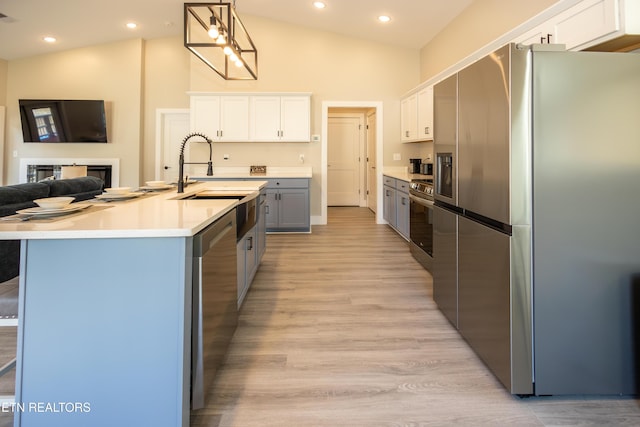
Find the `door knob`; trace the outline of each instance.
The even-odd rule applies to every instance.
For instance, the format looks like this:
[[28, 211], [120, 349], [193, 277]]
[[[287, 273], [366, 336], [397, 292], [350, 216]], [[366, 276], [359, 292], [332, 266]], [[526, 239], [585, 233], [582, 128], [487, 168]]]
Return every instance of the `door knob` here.
[[164, 166], [164, 169], [167, 170], [171, 168], [170, 166]]

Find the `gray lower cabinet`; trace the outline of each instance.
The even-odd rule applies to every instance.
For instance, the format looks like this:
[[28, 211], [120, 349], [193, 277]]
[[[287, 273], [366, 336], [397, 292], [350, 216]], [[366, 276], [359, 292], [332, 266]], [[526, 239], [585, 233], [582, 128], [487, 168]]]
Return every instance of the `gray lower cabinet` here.
[[[255, 178], [234, 178], [235, 181], [267, 181], [265, 196], [265, 232], [311, 232], [310, 217], [310, 178], [269, 178], [256, 176]], [[204, 181], [228, 181], [230, 178], [198, 178]]]
[[384, 197], [383, 208], [383, 217], [393, 228], [397, 222], [396, 201], [396, 192], [395, 188], [385, 185], [383, 188]]
[[409, 183], [401, 180], [396, 180], [396, 229], [401, 235], [407, 239], [409, 239], [410, 203], [409, 196]]
[[266, 231], [310, 231], [310, 210], [309, 179], [269, 179], [266, 194]]
[[266, 189], [262, 189], [260, 193], [258, 205], [257, 232], [257, 241], [256, 245], [257, 247], [257, 251], [258, 265], [260, 263], [266, 250]]
[[242, 239], [237, 242], [237, 265], [238, 291], [237, 295], [238, 299], [238, 308], [241, 306], [259, 265], [258, 258], [258, 246], [256, 246], [257, 238], [257, 226], [254, 226], [250, 231], [245, 234]]
[[383, 217], [389, 224], [393, 228], [406, 239], [408, 240], [410, 236], [410, 227], [409, 223], [410, 213], [409, 188], [409, 182], [387, 176], [383, 176], [383, 195], [384, 199], [383, 204]]

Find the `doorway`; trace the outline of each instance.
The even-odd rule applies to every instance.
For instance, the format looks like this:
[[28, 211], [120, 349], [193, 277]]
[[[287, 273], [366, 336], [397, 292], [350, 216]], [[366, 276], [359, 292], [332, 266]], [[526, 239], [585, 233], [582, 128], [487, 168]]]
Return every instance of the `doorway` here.
[[178, 175], [178, 161], [180, 144], [185, 135], [189, 134], [190, 124], [190, 109], [158, 109], [156, 115], [156, 148], [155, 171], [155, 180], [161, 180], [167, 182], [173, 182], [177, 181]]
[[[380, 224], [384, 223], [381, 203], [383, 199], [379, 193], [382, 186], [382, 162], [383, 107], [382, 101], [356, 101], [352, 102], [344, 101], [322, 101], [321, 170], [322, 175], [321, 180], [321, 216], [315, 224], [327, 224], [328, 190], [328, 171], [329, 119], [329, 111], [335, 111], [339, 109], [357, 110], [365, 113], [365, 117], [372, 121], [376, 125], [369, 128], [371, 137], [369, 140], [373, 146], [369, 151], [369, 160], [374, 182], [369, 184], [367, 189], [373, 195], [367, 198], [364, 206], [371, 204], [371, 210], [375, 212], [376, 223]], [[363, 173], [362, 181], [366, 183], [368, 166]]]
[[328, 182], [327, 193], [327, 200], [328, 206], [366, 206], [366, 180], [364, 180], [364, 162], [366, 147], [365, 112], [355, 110], [351, 112], [346, 112], [342, 109], [330, 109], [328, 123], [328, 151], [327, 178]]

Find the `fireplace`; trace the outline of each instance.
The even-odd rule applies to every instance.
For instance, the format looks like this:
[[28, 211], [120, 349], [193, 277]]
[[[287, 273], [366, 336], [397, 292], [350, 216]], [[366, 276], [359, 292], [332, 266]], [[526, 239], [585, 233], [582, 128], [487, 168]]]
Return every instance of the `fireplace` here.
[[101, 179], [105, 182], [105, 187], [119, 187], [119, 159], [109, 158], [25, 158], [20, 160], [20, 182], [35, 182], [52, 177], [56, 179], [60, 179], [62, 166], [81, 165], [87, 165], [87, 176], [95, 176]]

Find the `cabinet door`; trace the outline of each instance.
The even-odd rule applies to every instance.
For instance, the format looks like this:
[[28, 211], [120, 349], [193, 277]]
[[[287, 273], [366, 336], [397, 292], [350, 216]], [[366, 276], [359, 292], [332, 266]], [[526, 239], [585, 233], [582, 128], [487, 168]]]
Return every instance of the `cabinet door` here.
[[383, 210], [383, 217], [388, 223], [394, 227], [396, 226], [396, 190], [387, 186], [384, 186], [383, 191], [384, 195]]
[[259, 264], [266, 250], [266, 196], [261, 195], [260, 198], [264, 200], [259, 204], [259, 215], [257, 227], [257, 233], [256, 237], [257, 241], [257, 263]]
[[237, 305], [239, 309], [246, 293], [247, 286], [246, 269], [246, 253], [245, 249], [246, 243], [244, 238], [237, 243]]
[[405, 193], [400, 191], [396, 191], [396, 228], [399, 233], [403, 236], [408, 239], [409, 237], [409, 222], [410, 208], [409, 197], [408, 193]]
[[309, 203], [309, 189], [294, 188], [290, 189], [279, 189], [279, 227], [283, 229], [308, 229], [310, 224]]
[[596, 39], [607, 35], [620, 29], [620, 25], [617, 16], [616, 0], [588, 0], [580, 3], [564, 12], [554, 19], [554, 25], [556, 36], [555, 43], [565, 44], [568, 50], [584, 45]]
[[220, 114], [221, 108], [219, 96], [192, 96], [190, 102], [190, 126], [191, 132], [200, 132], [207, 136], [213, 140], [219, 139], [220, 133]]
[[221, 141], [234, 141], [245, 142], [249, 140], [249, 98], [246, 96], [221, 96], [220, 103]]
[[282, 141], [301, 142], [310, 142], [310, 98], [307, 96], [283, 96], [281, 99], [280, 138]]
[[418, 93], [418, 127], [417, 125], [418, 133], [417, 138], [421, 140], [433, 140], [433, 86], [429, 86]]
[[401, 101], [401, 128], [402, 132], [401, 139], [403, 141], [411, 141], [416, 139], [417, 129], [417, 95], [415, 94], [409, 96]]
[[274, 229], [278, 228], [279, 222], [278, 223], [279, 211], [279, 202], [278, 204], [279, 192], [276, 190], [269, 190], [269, 188], [266, 192], [265, 211], [266, 212], [265, 216], [266, 228], [269, 229]]
[[280, 96], [251, 96], [251, 102], [250, 137], [251, 141], [275, 141], [279, 139], [280, 129]]
[[246, 288], [248, 292], [248, 288], [249, 289], [258, 267], [257, 257], [256, 234], [256, 226], [251, 231], [247, 232], [243, 240], [245, 241], [246, 261], [246, 265], [245, 263], [247, 281]]

